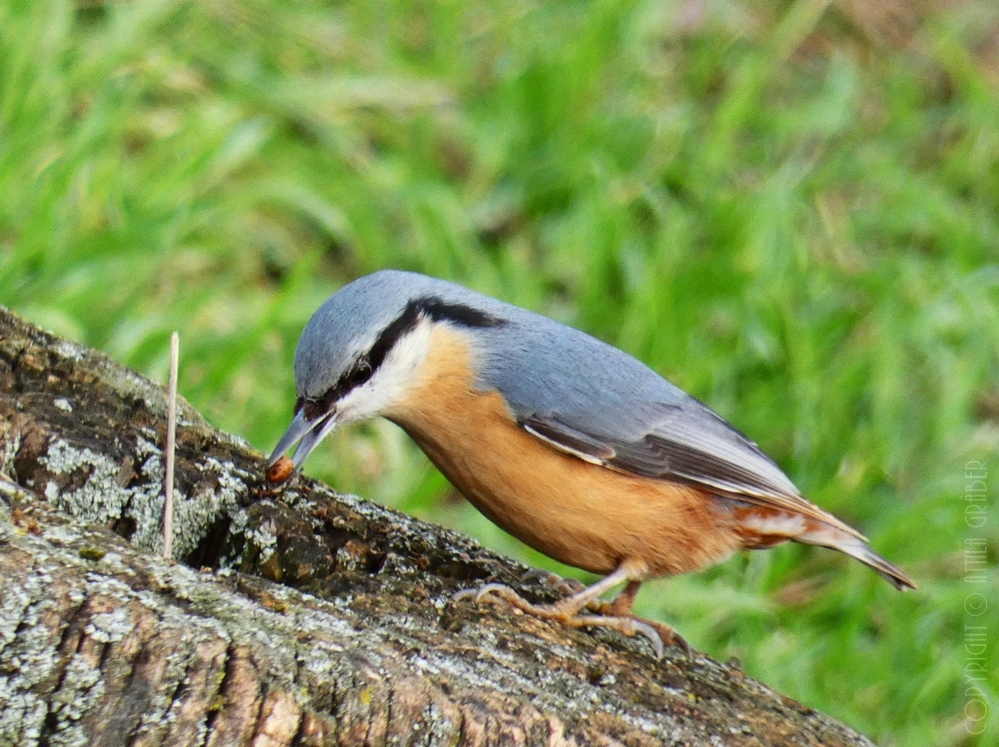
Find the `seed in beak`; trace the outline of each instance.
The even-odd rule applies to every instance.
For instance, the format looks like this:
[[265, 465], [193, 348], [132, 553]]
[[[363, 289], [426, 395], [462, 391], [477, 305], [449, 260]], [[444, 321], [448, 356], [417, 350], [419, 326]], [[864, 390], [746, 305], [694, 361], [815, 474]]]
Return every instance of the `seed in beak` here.
[[282, 456], [269, 467], [266, 472], [266, 478], [269, 483], [281, 483], [288, 479], [294, 468], [294, 463], [292, 459], [286, 456]]

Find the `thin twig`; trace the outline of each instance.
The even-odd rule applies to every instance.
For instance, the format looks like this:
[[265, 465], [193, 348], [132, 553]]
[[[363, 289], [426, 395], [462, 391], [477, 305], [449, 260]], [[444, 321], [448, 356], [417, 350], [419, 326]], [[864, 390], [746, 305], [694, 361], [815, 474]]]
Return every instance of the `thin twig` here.
[[164, 489], [165, 495], [163, 529], [163, 557], [170, 560], [172, 553], [173, 527], [173, 496], [175, 449], [177, 387], [179, 355], [179, 336], [177, 332], [173, 332], [170, 339], [170, 368], [168, 394], [168, 414], [166, 456], [165, 484]]

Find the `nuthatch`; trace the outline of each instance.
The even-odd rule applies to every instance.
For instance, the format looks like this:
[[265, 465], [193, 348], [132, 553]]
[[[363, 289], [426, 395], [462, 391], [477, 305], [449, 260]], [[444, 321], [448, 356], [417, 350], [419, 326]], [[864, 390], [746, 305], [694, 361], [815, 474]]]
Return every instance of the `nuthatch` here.
[[[297, 394], [294, 420], [273, 451], [271, 465], [296, 443], [295, 469], [337, 425], [383, 416], [402, 427], [449, 480], [489, 519], [536, 550], [569, 565], [607, 577], [553, 605], [532, 605], [507, 588], [492, 584], [479, 593], [497, 593], [527, 612], [575, 626], [602, 625], [630, 634], [642, 631], [662, 647], [651, 625], [631, 615], [633, 601], [643, 580], [693, 571], [721, 561], [740, 549], [768, 548], [787, 540], [837, 549], [866, 564], [899, 589], [916, 586], [901, 570], [870, 550], [863, 535], [803, 498], [787, 476], [755, 444], [710, 409], [631, 356], [588, 335], [547, 318], [442, 280], [390, 269], [362, 277], [334, 293], [311, 318], [298, 343], [294, 363]], [[602, 615], [580, 614], [621, 582], [627, 585]]]

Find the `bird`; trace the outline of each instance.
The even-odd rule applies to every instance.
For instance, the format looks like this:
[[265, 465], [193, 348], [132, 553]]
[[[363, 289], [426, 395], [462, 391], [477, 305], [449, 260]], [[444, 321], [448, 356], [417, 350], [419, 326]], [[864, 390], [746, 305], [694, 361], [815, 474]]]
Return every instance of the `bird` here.
[[[390, 268], [351, 281], [328, 298], [305, 325], [294, 354], [296, 398], [293, 420], [269, 457], [270, 468], [284, 477], [288, 451], [297, 444], [292, 465], [295, 471], [331, 431], [342, 425], [382, 417], [399, 425], [458, 490], [493, 523], [536, 550], [563, 563], [602, 576], [601, 580], [550, 604], [532, 604], [509, 587], [491, 582], [473, 594], [476, 600], [497, 595], [527, 613], [573, 627], [598, 626], [647, 637], [661, 657], [663, 635], [686, 647], [672, 628], [637, 617], [631, 608], [644, 581], [690, 572], [722, 562], [738, 550], [768, 548], [789, 540], [838, 550], [864, 563], [900, 590], [916, 587], [911, 578], [870, 548], [864, 535], [804, 498], [780, 467], [752, 441], [711, 409], [623, 350], [557, 321], [444, 280]], [[600, 597], [623, 583], [624, 588], [609, 604]]]

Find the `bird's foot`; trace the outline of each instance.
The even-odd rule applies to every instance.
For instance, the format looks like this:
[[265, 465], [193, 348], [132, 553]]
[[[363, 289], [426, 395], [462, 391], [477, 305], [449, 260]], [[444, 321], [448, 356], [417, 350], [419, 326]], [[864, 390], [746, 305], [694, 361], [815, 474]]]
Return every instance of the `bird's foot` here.
[[[687, 659], [692, 659], [693, 650], [689, 643], [671, 626], [665, 623], [642, 618], [630, 612], [631, 600], [624, 600], [623, 595], [618, 598], [610, 601], [599, 599], [593, 601], [588, 604], [587, 609], [596, 613], [603, 618], [625, 618], [633, 620], [654, 630], [662, 642], [668, 645], [677, 647], [682, 651]], [[626, 601], [626, 606], [621, 603]]]
[[[689, 645], [668, 626], [639, 618], [631, 615], [580, 614], [581, 609], [593, 600], [585, 600], [581, 606], [578, 596], [573, 596], [556, 603], [538, 605], [530, 603], [508, 586], [492, 582], [477, 590], [466, 590], [454, 595], [456, 599], [472, 597], [477, 604], [487, 597], [499, 597], [525, 613], [544, 619], [554, 620], [570, 627], [602, 627], [615, 630], [629, 637], [640, 634], [648, 639], [654, 650], [657, 659], [661, 659], [664, 652], [663, 639], [682, 648], [689, 658]], [[604, 602], [603, 606], [613, 613], [613, 604]]]

